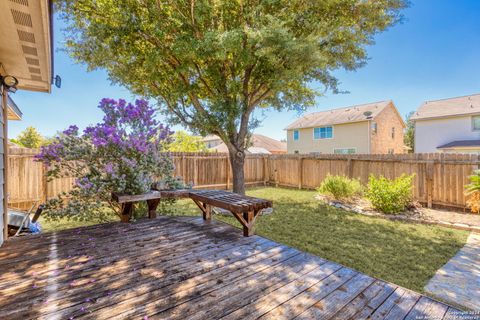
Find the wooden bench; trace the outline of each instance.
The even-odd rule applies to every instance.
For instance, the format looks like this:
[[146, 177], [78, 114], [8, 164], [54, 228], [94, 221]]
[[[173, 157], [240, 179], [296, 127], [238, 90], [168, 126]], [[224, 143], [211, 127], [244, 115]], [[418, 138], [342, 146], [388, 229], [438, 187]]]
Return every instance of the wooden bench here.
[[238, 194], [221, 190], [188, 190], [163, 190], [161, 191], [153, 190], [148, 193], [137, 195], [127, 195], [112, 193], [112, 199], [122, 205], [121, 221], [128, 222], [133, 212], [134, 203], [142, 201], [146, 201], [148, 206], [148, 214], [149, 218], [156, 218], [156, 210], [161, 199], [175, 199], [188, 198], [192, 199], [202, 212], [204, 220], [211, 220], [213, 206], [230, 211], [243, 227], [243, 232], [244, 236], [250, 236], [254, 234], [254, 223], [261, 210], [272, 207], [272, 201]]
[[255, 221], [259, 214], [263, 209], [272, 207], [272, 201], [238, 194], [221, 190], [191, 190], [188, 197], [193, 200], [202, 211], [204, 220], [210, 220], [211, 218], [213, 206], [230, 211], [238, 221], [242, 224], [244, 236], [250, 236], [254, 234], [254, 227]]
[[152, 219], [157, 217], [156, 210], [159, 204], [161, 197], [161, 192], [153, 190], [150, 192], [138, 195], [130, 195], [124, 194], [112, 193], [112, 199], [120, 204], [121, 204], [121, 222], [129, 222], [134, 208], [134, 204], [141, 201], [146, 201], [148, 208], [148, 217]]

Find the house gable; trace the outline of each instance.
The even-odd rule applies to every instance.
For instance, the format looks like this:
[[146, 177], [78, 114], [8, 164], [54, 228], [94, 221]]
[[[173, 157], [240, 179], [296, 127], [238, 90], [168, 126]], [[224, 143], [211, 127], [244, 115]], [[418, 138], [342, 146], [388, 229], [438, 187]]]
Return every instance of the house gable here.
[[406, 149], [404, 145], [404, 134], [403, 130], [406, 126], [403, 120], [393, 102], [390, 102], [381, 112], [372, 119], [370, 131], [371, 142], [370, 153], [374, 154], [405, 153]]

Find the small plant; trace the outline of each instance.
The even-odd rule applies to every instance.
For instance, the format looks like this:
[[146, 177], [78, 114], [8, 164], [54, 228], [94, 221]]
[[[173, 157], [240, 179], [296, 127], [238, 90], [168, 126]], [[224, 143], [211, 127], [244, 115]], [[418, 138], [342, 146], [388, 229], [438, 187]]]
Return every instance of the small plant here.
[[396, 214], [405, 210], [411, 202], [412, 198], [412, 184], [414, 175], [406, 175], [405, 174], [395, 179], [388, 179], [382, 176], [378, 178], [372, 175], [370, 176], [367, 188], [366, 195], [375, 209], [388, 214]]
[[473, 213], [480, 213], [480, 170], [475, 170], [473, 175], [469, 176], [470, 182], [470, 183], [465, 186], [465, 194], [468, 198], [466, 204], [467, 202], [467, 205]]
[[362, 187], [360, 181], [356, 179], [351, 179], [345, 176], [341, 175], [331, 176], [333, 175], [328, 175], [317, 190], [321, 194], [333, 197], [336, 200], [343, 200], [350, 199], [355, 196], [358, 196], [362, 194]]

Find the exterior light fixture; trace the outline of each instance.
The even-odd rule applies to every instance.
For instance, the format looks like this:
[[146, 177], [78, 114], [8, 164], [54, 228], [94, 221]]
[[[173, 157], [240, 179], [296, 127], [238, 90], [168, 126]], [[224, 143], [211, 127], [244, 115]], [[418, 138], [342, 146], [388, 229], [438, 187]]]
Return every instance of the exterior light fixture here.
[[17, 91], [16, 85], [17, 87], [18, 83], [18, 79], [13, 76], [9, 75], [4, 75], [6, 76], [0, 76], [1, 84], [6, 87], [7, 90], [14, 93], [15, 92]]

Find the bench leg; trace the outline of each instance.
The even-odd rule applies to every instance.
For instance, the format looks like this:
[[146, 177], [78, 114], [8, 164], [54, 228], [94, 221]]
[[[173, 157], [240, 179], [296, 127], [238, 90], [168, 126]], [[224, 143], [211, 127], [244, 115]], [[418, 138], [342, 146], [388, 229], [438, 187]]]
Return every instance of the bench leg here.
[[247, 237], [254, 235], [254, 228], [253, 221], [255, 217], [254, 211], [251, 211], [243, 213], [243, 217], [246, 223], [247, 224], [243, 226], [243, 234], [246, 238]]
[[121, 209], [121, 221], [124, 222], [129, 222], [133, 211], [133, 203], [123, 203]]
[[151, 200], [147, 200], [148, 210], [148, 217], [151, 219], [155, 219], [157, 216], [157, 208], [159, 204], [160, 200], [161, 199], [149, 199]]
[[204, 204], [203, 219], [207, 221], [209, 221], [211, 220], [212, 212], [212, 206], [207, 204]]

